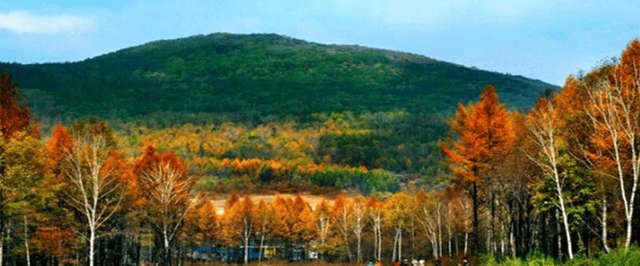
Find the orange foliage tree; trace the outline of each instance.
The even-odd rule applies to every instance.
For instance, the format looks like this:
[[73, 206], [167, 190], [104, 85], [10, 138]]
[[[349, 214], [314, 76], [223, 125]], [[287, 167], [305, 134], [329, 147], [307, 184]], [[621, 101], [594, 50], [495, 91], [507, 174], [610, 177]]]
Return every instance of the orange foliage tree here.
[[365, 205], [366, 207], [366, 211], [369, 216], [369, 220], [371, 224], [374, 235], [374, 250], [373, 254], [377, 261], [381, 261], [382, 247], [382, 223], [384, 203], [372, 194], [367, 201]]
[[272, 224], [273, 219], [275, 214], [272, 207], [268, 205], [262, 198], [258, 204], [256, 212], [257, 212], [257, 220], [256, 235], [259, 235], [260, 239], [260, 261], [262, 258], [264, 253], [265, 241], [266, 237], [271, 236], [271, 232], [273, 231]]
[[[78, 248], [74, 232], [79, 230], [76, 228], [79, 226], [64, 208], [58, 208], [58, 202], [54, 202], [49, 205], [53, 206], [47, 211], [53, 215], [48, 215], [45, 222], [49, 225], [42, 230], [38, 229], [35, 240], [35, 247], [40, 253], [57, 259], [63, 261], [69, 260], [66, 253]], [[72, 150], [74, 143], [66, 128], [59, 124], [54, 129], [51, 137], [47, 142], [46, 147], [45, 170], [48, 177], [45, 183], [55, 194], [54, 199], [58, 199], [64, 202], [65, 195], [62, 189], [64, 186], [64, 173], [65, 159], [68, 151]], [[50, 243], [49, 238], [59, 236], [56, 243]]]
[[279, 238], [285, 241], [288, 241], [292, 239], [293, 231], [291, 227], [291, 217], [290, 212], [291, 207], [287, 200], [283, 198], [280, 194], [277, 194], [272, 204], [275, 213], [273, 223], [273, 236]]
[[176, 234], [183, 224], [184, 217], [198, 203], [198, 199], [193, 193], [193, 188], [196, 181], [195, 177], [189, 176], [184, 166], [180, 161], [173, 153], [169, 152], [162, 154], [158, 154], [152, 145], [148, 145], [144, 152], [143, 156], [136, 162], [134, 169], [134, 173], [136, 177], [140, 195], [141, 210], [146, 214], [145, 219], [152, 227], [155, 230], [157, 239], [161, 239], [161, 244], [163, 248], [163, 264], [170, 264], [170, 246]]
[[38, 228], [34, 238], [32, 242], [38, 253], [59, 260], [59, 265], [77, 265], [79, 262], [74, 258], [73, 253], [77, 248], [76, 236], [71, 232], [67, 230], [63, 230], [60, 226], [44, 226]]
[[453, 132], [453, 138], [448, 138], [441, 146], [451, 165], [453, 173], [451, 183], [460, 189], [468, 191], [471, 197], [473, 205], [473, 229], [472, 240], [475, 254], [479, 248], [479, 223], [478, 218], [479, 196], [483, 183], [490, 181], [485, 174], [489, 162], [497, 156], [508, 150], [513, 142], [514, 136], [509, 113], [503, 104], [499, 103], [498, 96], [493, 86], [489, 85], [480, 96], [481, 100], [477, 105], [471, 103], [466, 107], [460, 103], [454, 119], [450, 124]]
[[[23, 139], [30, 136], [35, 140], [39, 139], [40, 135], [37, 123], [31, 119], [31, 113], [30, 109], [20, 102], [19, 93], [17, 86], [12, 80], [11, 76], [6, 75], [3, 70], [0, 74], [0, 255], [2, 255], [4, 246], [4, 236], [7, 217], [7, 205], [11, 200], [7, 193], [7, 177], [8, 167], [6, 158], [7, 146], [9, 141], [16, 138]], [[0, 265], [2, 262], [2, 256], [0, 256]]]
[[332, 215], [335, 220], [334, 225], [337, 232], [339, 232], [342, 237], [343, 245], [345, 246], [348, 258], [351, 263], [352, 259], [352, 255], [350, 250], [349, 239], [349, 232], [351, 228], [350, 217], [352, 210], [348, 200], [340, 195], [335, 198], [334, 204], [332, 208]]
[[297, 195], [293, 201], [292, 208], [291, 217], [292, 221], [293, 241], [307, 241], [315, 237], [315, 232], [316, 234], [313, 218], [314, 218], [313, 213], [308, 203], [302, 199], [301, 195]]
[[362, 238], [363, 230], [366, 224], [366, 200], [363, 196], [359, 195], [351, 201], [351, 207], [349, 207], [353, 210], [351, 213], [351, 227], [357, 241], [356, 254], [356, 263], [362, 263], [363, 258], [362, 253], [361, 242]]
[[404, 231], [408, 231], [412, 225], [415, 207], [415, 200], [404, 192], [400, 192], [395, 194], [385, 202], [384, 209], [384, 217], [387, 224], [394, 229], [395, 233], [394, 242], [394, 248], [392, 258], [393, 262], [402, 259], [402, 235]]
[[317, 250], [322, 257], [329, 249], [327, 241], [331, 234], [331, 229], [333, 221], [333, 216], [329, 204], [323, 199], [317, 207], [314, 213], [314, 216], [317, 234], [318, 234], [319, 242], [316, 246], [317, 246]]
[[230, 210], [224, 210], [229, 213], [225, 216], [227, 219], [225, 223], [225, 231], [227, 231], [227, 235], [232, 241], [237, 238], [240, 239], [244, 249], [244, 263], [248, 265], [249, 259], [249, 249], [250, 239], [254, 236], [259, 220], [258, 214], [255, 205], [250, 197], [246, 196], [243, 200], [234, 204], [233, 205]]
[[195, 214], [195, 225], [198, 232], [197, 239], [200, 244], [205, 246], [212, 245], [219, 239], [220, 222], [218, 216], [216, 208], [213, 202], [207, 199], [202, 206], [198, 208]]
[[123, 180], [126, 172], [120, 153], [116, 151], [111, 129], [103, 122], [93, 120], [88, 124], [80, 121], [72, 125], [69, 134], [61, 127], [57, 127], [52, 138], [49, 142], [50, 160], [54, 166], [54, 170], [60, 173], [58, 178], [61, 182], [61, 188], [65, 201], [87, 220], [89, 249], [89, 265], [94, 265], [95, 246], [98, 236], [98, 230], [102, 228], [115, 212], [119, 211], [124, 189]]

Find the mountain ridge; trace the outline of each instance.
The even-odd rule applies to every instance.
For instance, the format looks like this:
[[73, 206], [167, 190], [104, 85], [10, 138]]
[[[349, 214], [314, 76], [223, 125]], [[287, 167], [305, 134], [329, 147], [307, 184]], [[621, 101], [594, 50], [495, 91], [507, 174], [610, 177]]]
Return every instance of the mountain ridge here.
[[355, 113], [399, 111], [437, 113], [450, 112], [457, 102], [465, 103], [475, 98], [486, 85], [493, 84], [498, 90], [503, 101], [513, 110], [531, 107], [535, 98], [554, 85], [524, 77], [476, 69], [411, 53], [354, 45], [319, 44], [276, 34], [246, 34], [213, 33], [168, 40], [158, 40], [74, 62], [33, 64], [4, 64], [26, 93], [24, 98], [45, 121], [62, 121], [92, 115], [108, 119], [125, 121], [164, 112], [214, 115], [218, 121], [237, 121], [250, 120], [264, 122], [270, 119], [283, 120], [303, 120], [311, 114], [351, 111]]

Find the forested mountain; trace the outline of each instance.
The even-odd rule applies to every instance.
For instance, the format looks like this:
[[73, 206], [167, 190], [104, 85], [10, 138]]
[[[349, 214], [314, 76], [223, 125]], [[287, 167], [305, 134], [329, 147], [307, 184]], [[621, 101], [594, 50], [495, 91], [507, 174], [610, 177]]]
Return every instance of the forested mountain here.
[[[24, 92], [24, 98], [44, 124], [54, 119], [68, 122], [78, 117], [96, 116], [113, 121], [122, 121], [159, 119], [163, 125], [178, 125], [188, 122], [199, 124], [228, 121], [256, 124], [281, 120], [304, 122], [315, 119], [310, 114], [352, 111], [356, 114], [396, 111], [403, 111], [413, 114], [450, 112], [457, 103], [475, 99], [486, 85], [492, 84], [498, 89], [502, 100], [511, 108], [530, 107], [535, 98], [552, 85], [518, 76], [490, 72], [439, 61], [420, 55], [356, 46], [318, 44], [272, 34], [239, 35], [219, 33], [172, 40], [157, 41], [77, 62], [21, 65], [17, 64], [3, 64]], [[172, 119], [166, 119], [167, 112], [171, 114]]]
[[[640, 179], [640, 71], [640, 40], [632, 40], [618, 61], [606, 62], [582, 77], [569, 76], [558, 93], [543, 89], [541, 83], [467, 68], [400, 53], [354, 47], [323, 46], [270, 35], [238, 36], [221, 34], [148, 44], [78, 63], [9, 66], [9, 70], [25, 89], [24, 99], [12, 77], [0, 70], [0, 233], [0, 264], [32, 265], [179, 265], [191, 263], [218, 265], [214, 260], [249, 263], [249, 246], [271, 253], [252, 252], [275, 262], [311, 259], [312, 250], [321, 260], [362, 264], [371, 257], [388, 263], [405, 258], [424, 258], [448, 265], [473, 261], [473, 265], [520, 264], [518, 258], [549, 266], [565, 260], [567, 265], [633, 265], [639, 258], [640, 207], [636, 197]], [[66, 112], [72, 112], [65, 120], [97, 114], [109, 121], [91, 118], [49, 127]], [[484, 86], [478, 100], [454, 109], [453, 97], [464, 103], [487, 82], [496, 86]], [[41, 124], [21, 101], [26, 99], [46, 122]], [[531, 102], [536, 106], [525, 112], [513, 111]], [[529, 89], [517, 94], [515, 83]], [[446, 79], [429, 78], [430, 73], [438, 73]], [[244, 248], [244, 259], [239, 258], [239, 245]], [[462, 73], [478, 74], [465, 80]], [[309, 201], [302, 197], [317, 192]]]
[[[176, 152], [189, 161], [193, 171], [216, 180], [237, 180], [232, 176], [249, 177], [250, 182], [308, 181], [320, 185], [358, 188], [364, 192], [375, 190], [397, 190], [397, 183], [380, 183], [361, 188], [363, 174], [354, 169], [381, 169], [402, 176], [401, 180], [425, 179], [428, 183], [444, 172], [441, 163], [443, 158], [438, 143], [448, 130], [445, 120], [452, 116], [457, 103], [475, 100], [486, 85], [494, 84], [509, 109], [524, 109], [533, 105], [535, 99], [553, 85], [522, 77], [490, 72], [439, 61], [419, 55], [357, 46], [323, 45], [272, 34], [238, 35], [219, 33], [210, 35], [152, 42], [78, 62], [22, 65], [18, 64], [4, 64], [23, 92], [23, 99], [31, 106], [47, 136], [55, 123], [71, 124], [77, 118], [93, 116], [107, 120], [126, 140], [121, 148], [129, 150], [136, 157], [147, 140], [157, 144], [159, 149]], [[251, 164], [251, 171], [240, 170], [236, 164], [232, 171], [222, 170], [231, 167], [224, 159]], [[184, 128], [185, 123], [197, 126]]]

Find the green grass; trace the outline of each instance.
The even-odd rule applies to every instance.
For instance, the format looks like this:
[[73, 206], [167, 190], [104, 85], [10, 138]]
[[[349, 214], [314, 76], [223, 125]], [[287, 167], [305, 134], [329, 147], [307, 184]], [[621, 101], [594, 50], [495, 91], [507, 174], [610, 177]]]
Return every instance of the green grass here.
[[620, 248], [614, 250], [609, 254], [604, 254], [597, 257], [586, 258], [583, 256], [578, 256], [573, 260], [567, 260], [563, 262], [557, 261], [550, 257], [538, 256], [533, 256], [523, 260], [516, 258], [508, 258], [498, 264], [493, 256], [481, 256], [482, 265], [519, 266], [580, 266], [584, 265], [603, 266], [617, 266], [640, 265], [640, 247], [632, 246], [627, 250]]

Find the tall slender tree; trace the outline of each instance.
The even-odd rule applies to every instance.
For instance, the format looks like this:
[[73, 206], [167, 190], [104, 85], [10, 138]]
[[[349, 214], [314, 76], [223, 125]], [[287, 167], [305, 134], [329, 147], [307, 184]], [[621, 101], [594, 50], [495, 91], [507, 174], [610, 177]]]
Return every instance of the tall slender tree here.
[[606, 157], [598, 156], [599, 161], [604, 162], [609, 161], [614, 167], [619, 185], [620, 195], [624, 210], [626, 225], [625, 248], [629, 247], [632, 237], [634, 207], [640, 175], [640, 121], [640, 41], [636, 39], [630, 43], [622, 53], [621, 61], [617, 65], [604, 67], [607, 73], [596, 81], [589, 89], [590, 95], [590, 107], [587, 111], [593, 122], [594, 127], [597, 133], [593, 135], [593, 141], [599, 149], [605, 153]]
[[394, 243], [394, 248], [392, 258], [393, 261], [400, 260], [402, 259], [402, 237], [403, 233], [409, 230], [413, 222], [413, 215], [415, 207], [415, 200], [403, 192], [400, 192], [395, 194], [385, 202], [384, 213], [385, 220], [388, 225], [393, 228], [395, 232]]
[[40, 139], [40, 133], [36, 121], [31, 116], [31, 111], [25, 104], [20, 102], [20, 93], [16, 84], [12, 81], [12, 77], [1, 70], [0, 73], [0, 136], [3, 140], [0, 144], [0, 239], [0, 264], [2, 264], [4, 255], [4, 240], [5, 228], [7, 220], [6, 210], [8, 202], [5, 185], [5, 180], [7, 177], [7, 168], [6, 161], [1, 158], [5, 157], [6, 145], [10, 139], [21, 138], [31, 135], [36, 139]]
[[260, 238], [260, 254], [259, 258], [261, 261], [264, 256], [265, 242], [266, 238], [271, 236], [272, 228], [272, 222], [274, 218], [274, 212], [272, 208], [262, 199], [258, 202], [256, 213], [257, 211], [257, 220], [256, 233]]
[[326, 251], [328, 250], [328, 238], [330, 237], [331, 233], [332, 224], [334, 221], [333, 215], [330, 207], [328, 203], [323, 199], [317, 207], [316, 206], [315, 215], [316, 229], [318, 233], [319, 243], [318, 250], [321, 256], [324, 256]]
[[431, 244], [434, 258], [438, 258], [443, 255], [440, 254], [441, 246], [439, 239], [440, 218], [441, 218], [439, 214], [443, 206], [441, 204], [435, 196], [435, 195], [424, 192], [424, 190], [420, 190], [416, 196], [415, 208], [417, 221], [420, 226], [421, 231], [424, 233]]
[[196, 178], [187, 174], [186, 169], [177, 157], [172, 153], [158, 154], [153, 146], [149, 145], [145, 150], [143, 155], [136, 163], [134, 170], [141, 193], [142, 203], [142, 207], [146, 215], [147, 222], [154, 228], [157, 235], [161, 240], [163, 264], [168, 266], [171, 262], [171, 253], [170, 248], [176, 234], [183, 224], [183, 220], [189, 211], [198, 204], [199, 200], [198, 196], [194, 194], [193, 188], [196, 182]]
[[383, 211], [384, 203], [372, 194], [366, 203], [367, 212], [369, 216], [369, 220], [372, 226], [371, 227], [373, 231], [374, 235], [374, 256], [378, 262], [381, 260], [382, 248], [382, 233]]
[[361, 246], [363, 230], [365, 225], [366, 205], [366, 199], [360, 195], [353, 199], [351, 203], [351, 209], [353, 210], [351, 213], [351, 227], [355, 237], [357, 241], [356, 254], [356, 263], [362, 263], [363, 258], [362, 254], [362, 250]]
[[351, 207], [348, 200], [340, 195], [336, 197], [332, 210], [332, 215], [335, 219], [334, 225], [337, 232], [339, 232], [342, 237], [343, 244], [345, 247], [349, 261], [352, 262], [352, 256], [350, 247], [349, 242], [349, 233], [351, 228], [349, 219], [352, 211]]
[[[102, 228], [120, 208], [124, 190], [123, 179], [125, 172], [125, 167], [120, 153], [115, 150], [115, 144], [111, 130], [105, 122], [99, 122], [92, 119], [89, 124], [79, 121], [71, 126], [69, 136], [63, 127], [57, 127], [49, 146], [57, 150], [60, 154], [54, 152], [52, 156], [61, 158], [60, 167], [61, 180], [63, 184], [62, 190], [65, 196], [65, 201], [86, 219], [88, 232], [89, 252], [88, 257], [90, 266], [95, 265], [96, 242], [100, 236], [98, 230]], [[56, 147], [56, 143], [61, 145]]]
[[488, 85], [480, 96], [481, 100], [478, 104], [471, 103], [467, 106], [459, 104], [454, 120], [450, 122], [453, 135], [440, 145], [451, 165], [453, 173], [451, 184], [461, 189], [467, 191], [472, 199], [473, 211], [473, 231], [472, 238], [473, 248], [475, 255], [479, 250], [479, 225], [478, 214], [480, 201], [479, 194], [488, 178], [485, 173], [490, 161], [510, 148], [514, 139], [514, 134], [509, 113], [506, 109], [504, 104], [499, 103], [498, 96], [493, 86]]
[[229, 233], [227, 234], [232, 238], [240, 238], [244, 251], [244, 255], [243, 260], [245, 265], [249, 263], [249, 248], [250, 240], [255, 234], [259, 219], [255, 204], [249, 196], [245, 196], [245, 198], [239, 202], [233, 205], [232, 209], [229, 211], [229, 215], [225, 225], [226, 229]]
[[564, 111], [556, 109], [553, 103], [544, 98], [541, 98], [529, 115], [528, 124], [533, 136], [532, 142], [538, 147], [538, 154], [531, 156], [531, 159], [537, 163], [553, 180], [554, 188], [557, 199], [557, 204], [560, 211], [567, 244], [567, 250], [569, 258], [573, 261], [573, 255], [569, 217], [567, 209], [565, 196], [563, 192], [566, 175], [562, 175], [560, 168], [560, 146], [562, 142], [558, 132], [560, 124], [559, 112]]

